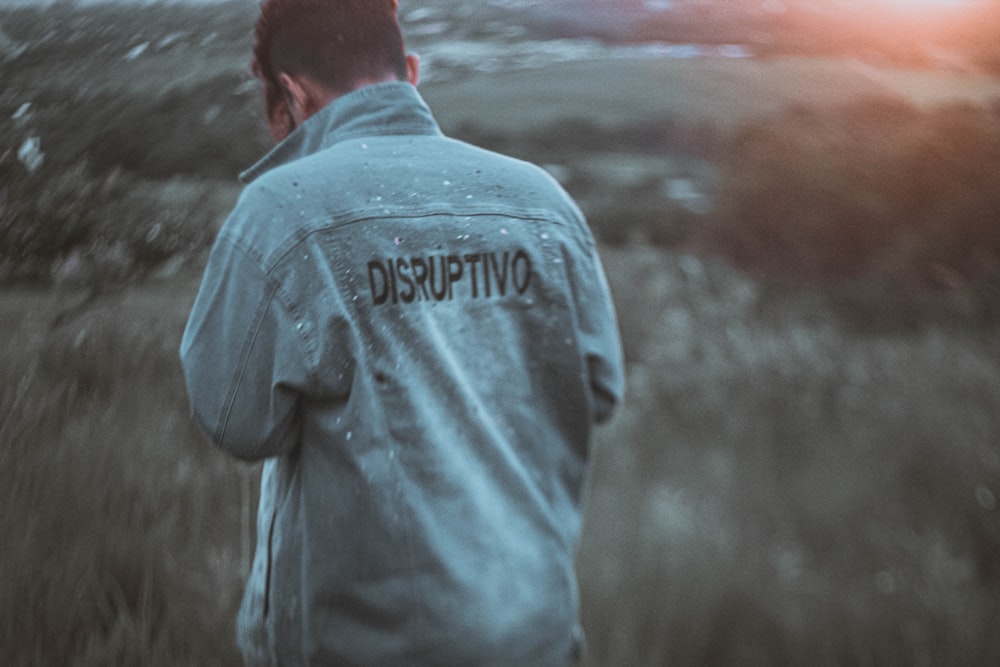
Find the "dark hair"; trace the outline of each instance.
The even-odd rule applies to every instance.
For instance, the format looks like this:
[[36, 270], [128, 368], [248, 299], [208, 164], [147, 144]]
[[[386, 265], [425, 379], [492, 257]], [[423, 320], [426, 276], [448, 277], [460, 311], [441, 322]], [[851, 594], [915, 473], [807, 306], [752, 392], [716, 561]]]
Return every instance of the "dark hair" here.
[[389, 73], [401, 80], [406, 80], [406, 61], [403, 40], [396, 15], [398, 0], [264, 0], [256, 25], [251, 71], [264, 82], [265, 101], [269, 119], [273, 124], [275, 114], [283, 113], [282, 92], [278, 80], [279, 73], [308, 76], [337, 94], [349, 92], [359, 80], [384, 78]]

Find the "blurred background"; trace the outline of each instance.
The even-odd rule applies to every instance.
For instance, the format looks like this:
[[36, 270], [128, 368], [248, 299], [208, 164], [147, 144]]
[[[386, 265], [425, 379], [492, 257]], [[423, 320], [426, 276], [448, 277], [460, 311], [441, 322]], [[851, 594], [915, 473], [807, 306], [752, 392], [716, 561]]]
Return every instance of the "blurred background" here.
[[[399, 0], [407, 45], [422, 56], [422, 92], [448, 134], [542, 164], [577, 198], [595, 231], [618, 307], [628, 364], [628, 400], [616, 420], [597, 433], [578, 562], [590, 665], [1000, 665], [1000, 45], [1000, 2], [985, 0]], [[256, 4], [251, 0], [167, 3], [0, 0], [0, 534], [0, 665], [239, 665], [232, 642], [234, 614], [252, 553], [257, 470], [224, 458], [190, 425], [176, 348], [215, 232], [240, 190], [235, 176], [269, 147], [257, 87], [247, 69]]]

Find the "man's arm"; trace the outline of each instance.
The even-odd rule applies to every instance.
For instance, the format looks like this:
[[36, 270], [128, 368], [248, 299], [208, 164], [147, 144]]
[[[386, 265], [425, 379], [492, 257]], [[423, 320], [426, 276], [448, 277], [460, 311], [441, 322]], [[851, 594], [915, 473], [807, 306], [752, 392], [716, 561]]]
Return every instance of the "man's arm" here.
[[277, 286], [248, 254], [226, 238], [220, 237], [213, 250], [183, 337], [180, 351], [193, 417], [219, 446], [241, 459], [257, 460], [286, 453], [296, 445], [298, 438], [297, 403], [307, 377], [300, 340], [293, 320], [278, 298]]
[[607, 421], [623, 398], [625, 387], [623, 355], [616, 315], [606, 278], [592, 238], [586, 231], [584, 241], [581, 245], [584, 255], [576, 261], [570, 261], [571, 279], [577, 317], [578, 335], [590, 384], [592, 421], [596, 423]]

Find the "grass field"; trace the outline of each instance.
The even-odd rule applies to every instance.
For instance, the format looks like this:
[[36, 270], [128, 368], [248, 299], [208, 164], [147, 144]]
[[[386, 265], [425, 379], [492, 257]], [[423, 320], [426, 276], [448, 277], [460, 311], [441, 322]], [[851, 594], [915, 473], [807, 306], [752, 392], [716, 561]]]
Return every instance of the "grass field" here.
[[497, 132], [512, 133], [540, 124], [552, 124], [561, 119], [576, 118], [601, 126], [618, 127], [670, 118], [688, 122], [707, 122], [726, 129], [783, 112], [793, 105], [818, 106], [842, 104], [858, 98], [888, 96], [928, 105], [961, 100], [984, 104], [1000, 97], [1000, 79], [982, 75], [942, 73], [867, 65], [829, 58], [780, 57], [763, 60], [673, 60], [631, 59], [558, 63], [537, 71], [504, 72], [437, 86], [431, 83], [422, 90], [444, 125], [482, 124]]
[[[628, 364], [628, 400], [615, 421], [598, 432], [578, 562], [591, 667], [682, 665], [994, 665], [1000, 663], [1000, 246], [993, 184], [1000, 182], [1000, 152], [995, 119], [1000, 82], [988, 77], [864, 64], [856, 60], [784, 57], [764, 60], [599, 60], [430, 79], [422, 91], [449, 132], [544, 163], [561, 176], [593, 221], [618, 307]], [[256, 470], [215, 452], [189, 421], [176, 350], [213, 230], [239, 191], [232, 177], [267, 145], [244, 69], [252, 6], [228, 3], [204, 8], [0, 13], [0, 25], [12, 40], [33, 46], [16, 58], [0, 58], [0, 274], [0, 531], [8, 537], [0, 554], [0, 665], [239, 665], [231, 628], [253, 542]], [[872, 219], [901, 230], [853, 277], [776, 271], [793, 257], [840, 259], [831, 243], [804, 245], [801, 229], [838, 242], [868, 238]], [[709, 226], [753, 256], [753, 271], [734, 269], [705, 239]], [[15, 153], [29, 136], [40, 136], [46, 162], [28, 175]], [[852, 111], [855, 98], [882, 100]], [[439, 16], [461, 13], [443, 0]]]
[[[996, 664], [1000, 649], [995, 633], [1000, 532], [996, 494], [1000, 492], [1000, 361], [1000, 345], [991, 333], [932, 327], [920, 332], [863, 336], [844, 331], [836, 316], [810, 295], [775, 293], [718, 262], [649, 247], [604, 248], [604, 257], [619, 307], [629, 362], [629, 401], [617, 420], [598, 434], [579, 563], [592, 665], [815, 664]], [[218, 456], [189, 423], [174, 350], [198, 277], [195, 266], [166, 281], [154, 281], [101, 298], [74, 321], [52, 329], [53, 318], [83, 294], [9, 290], [0, 298], [8, 323], [3, 338], [1, 524], [12, 539], [0, 565], [0, 640], [4, 665], [235, 665], [231, 622], [249, 557], [254, 470]]]

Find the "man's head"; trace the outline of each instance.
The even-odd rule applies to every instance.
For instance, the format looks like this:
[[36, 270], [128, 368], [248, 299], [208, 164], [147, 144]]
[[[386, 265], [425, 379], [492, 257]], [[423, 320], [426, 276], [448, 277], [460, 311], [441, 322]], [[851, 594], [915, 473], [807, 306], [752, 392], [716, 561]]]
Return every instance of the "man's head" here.
[[281, 140], [303, 121], [332, 99], [365, 85], [392, 80], [417, 82], [417, 62], [415, 58], [406, 54], [396, 15], [397, 0], [264, 0], [255, 30], [255, 41], [251, 70], [264, 84], [265, 106], [272, 134], [276, 140]]

